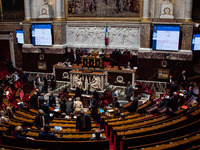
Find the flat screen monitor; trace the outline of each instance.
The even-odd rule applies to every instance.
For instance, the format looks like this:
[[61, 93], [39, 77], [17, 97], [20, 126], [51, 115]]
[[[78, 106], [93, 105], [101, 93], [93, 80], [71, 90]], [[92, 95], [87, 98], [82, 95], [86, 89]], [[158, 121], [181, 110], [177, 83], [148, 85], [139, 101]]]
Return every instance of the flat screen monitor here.
[[195, 51], [199, 51], [200, 49], [200, 34], [193, 34], [192, 45], [192, 50]]
[[51, 46], [52, 44], [52, 28], [51, 24], [32, 24], [32, 44], [38, 46]]
[[153, 29], [153, 33], [152, 48], [153, 50], [157, 50], [172, 51], [178, 51], [179, 47], [180, 30], [180, 26], [178, 25], [154, 25]]
[[24, 44], [24, 35], [23, 30], [16, 30], [16, 39], [18, 44]]

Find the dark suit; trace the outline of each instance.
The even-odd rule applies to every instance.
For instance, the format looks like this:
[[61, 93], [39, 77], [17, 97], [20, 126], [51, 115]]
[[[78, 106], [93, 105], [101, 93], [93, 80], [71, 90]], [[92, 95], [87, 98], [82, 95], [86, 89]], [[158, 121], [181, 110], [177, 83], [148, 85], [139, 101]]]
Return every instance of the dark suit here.
[[28, 137], [22, 134], [24, 132], [28, 132], [28, 129], [23, 129], [22, 132], [14, 132], [13, 135], [14, 136], [18, 139], [24, 139], [24, 140]]
[[24, 73], [22, 77], [21, 77], [23, 81], [23, 85], [24, 84], [28, 82], [28, 77], [27, 73]]
[[[41, 116], [37, 115], [35, 118], [35, 122], [34, 120], [35, 124], [35, 127], [40, 130], [42, 127], [43, 129], [43, 123], [41, 119]], [[48, 125], [49, 123], [49, 118], [46, 113], [45, 115], [44, 113], [44, 117], [45, 125]]]
[[85, 89], [84, 94], [89, 95], [91, 94], [91, 91], [90, 90], [86, 90]]
[[49, 105], [44, 103], [45, 104], [41, 104], [41, 108], [44, 112], [45, 113], [49, 116], [50, 110]]
[[44, 104], [45, 99], [43, 98], [45, 97], [41, 96], [39, 98], [39, 108], [41, 108], [41, 105]]
[[91, 129], [91, 123], [90, 116], [88, 115], [84, 115], [85, 117], [85, 128], [83, 128], [83, 123], [81, 115], [79, 115], [77, 116], [76, 125], [76, 130], [80, 129], [78, 130], [81, 131], [90, 131]]
[[174, 85], [173, 83], [170, 87], [170, 96], [173, 96], [174, 91], [175, 92], [177, 92], [178, 88], [178, 85], [174, 83]]
[[49, 97], [49, 106], [52, 107], [53, 107], [53, 103], [55, 106], [56, 102], [55, 98], [56, 97], [53, 96]]
[[30, 106], [31, 108], [35, 108], [38, 109], [38, 102], [37, 97], [38, 96], [35, 95], [31, 96], [30, 101]]
[[179, 77], [178, 81], [179, 85], [183, 86], [184, 90], [185, 89], [186, 81], [187, 81], [186, 76], [181, 73], [179, 76]]
[[46, 92], [48, 91], [48, 77], [45, 76], [43, 79], [44, 79], [44, 84], [43, 91]]
[[66, 114], [69, 115], [71, 115], [69, 114], [73, 112], [73, 104], [75, 104], [71, 101], [69, 101], [65, 103], [66, 107]]
[[78, 53], [76, 53], [74, 54], [73, 52], [72, 57], [72, 61], [71, 59], [72, 64], [77, 64], [78, 66], [80, 62], [79, 61], [79, 57], [80, 57]]
[[137, 97], [135, 98], [134, 99], [129, 107], [129, 112], [131, 112], [132, 113], [137, 111], [138, 107], [138, 98]]
[[94, 89], [93, 96], [98, 102], [99, 98], [99, 94], [96, 89], [95, 91]]
[[75, 93], [75, 97], [80, 97], [81, 99], [81, 94], [85, 93], [84, 92], [82, 88], [81, 90], [79, 87], [76, 87]]
[[178, 109], [178, 98], [177, 98], [173, 96], [167, 101], [167, 103], [166, 104], [168, 108], [169, 108], [173, 111], [177, 111]]
[[53, 133], [47, 132], [39, 132], [39, 139], [44, 140], [59, 140], [59, 138], [55, 135]]
[[91, 116], [95, 121], [97, 118], [97, 100], [94, 98], [90, 99], [88, 101], [88, 106], [91, 106]]
[[51, 86], [52, 90], [54, 90], [56, 86], [56, 80], [54, 75], [52, 76], [51, 77]]

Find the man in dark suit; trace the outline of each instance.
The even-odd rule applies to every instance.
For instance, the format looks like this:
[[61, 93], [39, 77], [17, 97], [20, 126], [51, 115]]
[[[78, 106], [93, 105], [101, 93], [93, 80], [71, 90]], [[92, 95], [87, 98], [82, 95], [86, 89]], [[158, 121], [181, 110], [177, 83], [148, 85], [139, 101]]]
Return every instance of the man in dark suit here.
[[43, 110], [39, 109], [38, 112], [38, 114], [35, 118], [35, 122], [34, 120], [35, 126], [38, 130], [42, 130], [41, 129], [43, 130], [45, 128], [42, 128], [46, 125], [49, 125], [49, 116], [48, 118], [47, 114], [45, 114]]
[[53, 91], [56, 87], [56, 79], [53, 73], [51, 73], [51, 78], [50, 76], [51, 83], [51, 87]]
[[184, 69], [181, 74], [179, 76], [178, 82], [180, 86], [183, 86], [184, 90], [186, 85], [187, 79], [185, 73], [186, 75], [186, 71]]
[[49, 132], [50, 131], [50, 127], [48, 126], [44, 126], [44, 131], [39, 132], [39, 139], [44, 140], [59, 140], [59, 138], [55, 135], [54, 134]]
[[93, 97], [91, 94], [90, 97], [88, 101], [88, 105], [91, 110], [91, 116], [96, 122], [97, 118], [97, 100], [94, 98]]
[[42, 105], [41, 103], [41, 108], [44, 112], [46, 114], [49, 116], [50, 110], [49, 106], [45, 101]]
[[121, 54], [119, 50], [115, 49], [116, 50], [112, 52], [112, 59], [114, 60], [112, 64], [112, 66], [119, 66], [119, 62]]
[[91, 94], [91, 92], [88, 87], [87, 88], [84, 92], [84, 94], [89, 95]]
[[43, 79], [44, 81], [43, 92], [47, 93], [48, 91], [48, 82], [49, 78], [47, 73], [46, 73]]
[[72, 98], [68, 98], [70, 99], [65, 103], [66, 107], [66, 114], [69, 115], [73, 112], [73, 104], [74, 104], [72, 100]]
[[173, 96], [173, 93], [178, 91], [178, 86], [173, 80], [172, 83], [170, 87], [170, 97]]
[[81, 96], [84, 92], [81, 85], [79, 85], [76, 87], [75, 94], [75, 98], [78, 97], [82, 98], [81, 97]]
[[41, 108], [41, 106], [45, 101], [43, 93], [41, 96], [40, 95], [38, 99], [39, 103], [39, 108]]
[[38, 100], [37, 93], [35, 91], [34, 94], [31, 96], [30, 101], [30, 107], [33, 108], [38, 109]]
[[134, 99], [129, 107], [128, 111], [129, 109], [129, 113], [130, 111], [132, 113], [137, 111], [138, 107], [138, 100], [142, 99], [141, 98], [141, 95], [138, 95], [138, 96], [134, 98]]
[[54, 96], [52, 92], [49, 94], [49, 106], [52, 107], [56, 105], [56, 101]]
[[21, 77], [23, 81], [23, 85], [24, 84], [28, 82], [28, 75], [24, 70], [23, 72], [23, 76]]
[[72, 57], [72, 61], [71, 59], [72, 64], [76, 64], [79, 65], [79, 57], [80, 57], [77, 52], [74, 51]]
[[129, 61], [124, 67], [126, 69], [133, 69], [133, 67]]
[[83, 110], [81, 110], [80, 113], [81, 114], [77, 116], [76, 123], [76, 130], [80, 129], [78, 130], [80, 131], [90, 131], [91, 129], [91, 123], [90, 116], [86, 114], [85, 114]]
[[36, 140], [34, 138], [25, 136], [23, 133], [27, 132], [31, 129], [30, 128], [24, 129], [20, 126], [16, 126], [15, 128], [15, 132], [13, 133], [13, 137], [14, 135], [17, 139], [30, 140]]
[[178, 110], [178, 93], [176, 92], [174, 92], [172, 97], [169, 97], [171, 98], [167, 101], [166, 105], [169, 111], [171, 111], [173, 113]]

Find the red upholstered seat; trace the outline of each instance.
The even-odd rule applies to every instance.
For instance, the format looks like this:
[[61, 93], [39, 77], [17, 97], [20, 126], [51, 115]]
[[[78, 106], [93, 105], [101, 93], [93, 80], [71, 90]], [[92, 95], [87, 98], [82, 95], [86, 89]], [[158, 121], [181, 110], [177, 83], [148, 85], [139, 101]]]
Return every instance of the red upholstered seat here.
[[104, 62], [104, 67], [111, 65], [110, 64], [110, 62]]

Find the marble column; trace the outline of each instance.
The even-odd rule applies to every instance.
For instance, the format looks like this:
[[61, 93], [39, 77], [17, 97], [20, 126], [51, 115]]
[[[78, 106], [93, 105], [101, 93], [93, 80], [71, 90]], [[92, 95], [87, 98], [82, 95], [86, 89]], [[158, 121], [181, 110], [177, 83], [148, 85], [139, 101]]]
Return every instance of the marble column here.
[[150, 20], [150, 2], [149, 1], [151, 0], [143, 0], [143, 17], [142, 22], [149, 22]]
[[25, 14], [25, 20], [31, 20], [31, 5], [30, 0], [24, 0]]
[[185, 12], [184, 17], [185, 22], [191, 22], [192, 20], [192, 12], [193, 0], [185, 0], [185, 9], [184, 14]]
[[56, 1], [55, 5], [56, 7], [55, 16], [56, 20], [62, 20], [63, 19], [62, 14], [62, 10], [63, 12], [62, 7], [62, 0], [56, 0], [55, 3]]

